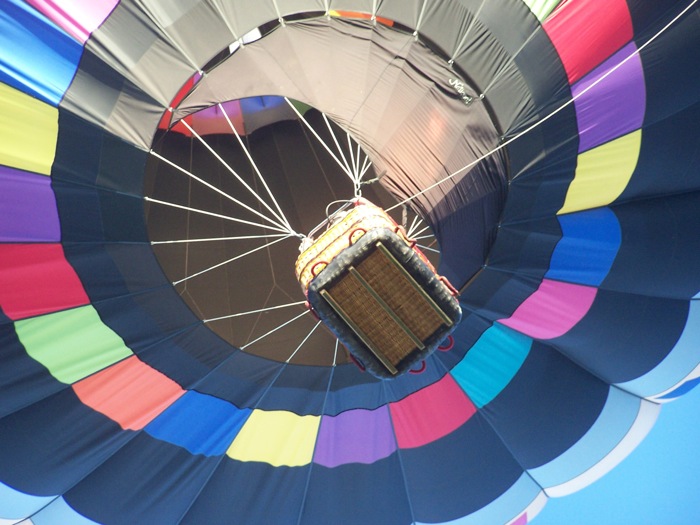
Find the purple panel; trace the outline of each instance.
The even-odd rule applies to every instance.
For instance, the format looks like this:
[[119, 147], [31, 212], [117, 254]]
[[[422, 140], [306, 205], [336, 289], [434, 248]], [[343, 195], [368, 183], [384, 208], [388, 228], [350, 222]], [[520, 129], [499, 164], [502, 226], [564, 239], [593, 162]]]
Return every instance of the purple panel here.
[[324, 416], [322, 419], [313, 462], [329, 467], [352, 463], [360, 463], [369, 464], [389, 456], [396, 450], [396, 440], [393, 433], [388, 408], [384, 406], [372, 411], [366, 410], [353, 410], [342, 413], [337, 416]]
[[60, 226], [55, 198], [51, 185], [51, 179], [46, 176], [33, 174], [5, 167], [0, 165], [0, 242], [51, 242], [60, 241]]
[[638, 50], [633, 42], [625, 46], [578, 82], [572, 86], [572, 93], [574, 97], [580, 138], [579, 152], [583, 152], [640, 128], [643, 122], [646, 102], [646, 92], [641, 61], [638, 55], [634, 55], [616, 70], [593, 87], [586, 91], [592, 84]]

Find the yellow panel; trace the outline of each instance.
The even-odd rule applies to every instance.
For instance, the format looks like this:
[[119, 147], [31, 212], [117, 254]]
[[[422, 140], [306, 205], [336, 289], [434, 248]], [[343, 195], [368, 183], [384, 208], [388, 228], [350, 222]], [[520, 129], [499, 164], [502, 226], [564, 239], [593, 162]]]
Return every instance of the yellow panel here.
[[23, 170], [46, 175], [50, 175], [55, 153], [58, 130], [58, 109], [4, 84], [0, 83], [0, 164]]
[[642, 134], [640, 129], [634, 132], [602, 145], [579, 155], [574, 179], [569, 187], [563, 207], [557, 213], [562, 214], [604, 206], [609, 204], [619, 197], [626, 187], [636, 167], [639, 155]]
[[242, 461], [252, 461], [265, 462], [275, 466], [303, 466], [311, 462], [316, 439], [320, 422], [320, 416], [299, 416], [290, 412], [282, 411], [267, 411], [255, 410], [245, 424], [227, 451], [229, 457]]

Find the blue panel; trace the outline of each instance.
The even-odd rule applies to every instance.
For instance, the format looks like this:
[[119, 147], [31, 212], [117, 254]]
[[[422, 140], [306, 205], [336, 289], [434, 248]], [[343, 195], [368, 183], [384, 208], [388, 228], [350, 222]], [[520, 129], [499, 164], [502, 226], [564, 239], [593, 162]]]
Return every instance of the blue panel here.
[[[640, 55], [644, 69], [647, 98], [651, 103], [647, 104], [644, 125], [645, 127], [700, 101], [700, 92], [697, 88], [700, 83], [700, 55], [697, 51], [700, 47], [700, 18], [696, 7], [661, 34], [654, 44], [640, 49]], [[640, 10], [650, 11], [645, 4]], [[657, 19], [655, 30], [661, 29]], [[644, 43], [647, 39], [643, 36], [638, 39]], [[686, 131], [678, 129], [677, 133], [683, 133]], [[671, 13], [679, 10], [673, 9]], [[689, 1], [684, 4], [690, 5]]]
[[558, 218], [563, 234], [552, 255], [550, 268], [545, 277], [572, 283], [594, 286], [598, 286], [606, 277], [620, 247], [621, 237], [620, 226], [614, 213], [608, 207], [593, 210], [560, 216]]
[[[700, 190], [694, 192], [656, 198], [641, 199], [615, 206], [614, 211], [620, 223], [623, 234], [623, 240], [618, 254], [608, 276], [600, 287], [608, 289], [667, 298], [691, 299], [700, 288], [700, 237], [697, 233], [700, 229]], [[667, 166], [668, 179], [679, 177], [686, 166], [673, 167]], [[693, 148], [700, 157], [700, 141]], [[694, 174], [700, 184], [699, 170]]]
[[587, 433], [571, 448], [551, 462], [529, 471], [533, 478], [543, 487], [548, 488], [565, 483], [582, 474], [602, 460], [622, 441], [634, 424], [640, 410], [640, 399], [611, 386], [607, 401], [598, 419]]
[[239, 100], [243, 115], [277, 107], [285, 106], [286, 102], [283, 97], [275, 96], [259, 96], [257, 97], [250, 97]]
[[[638, 162], [632, 177], [618, 201], [625, 202], [661, 195], [672, 195], [696, 191], [700, 188], [700, 102], [695, 105], [643, 129], [641, 147]], [[664, 176], [659, 174], [673, 174]]]
[[[522, 510], [528, 507], [541, 493], [541, 489], [526, 472], [517, 481], [500, 496], [492, 502], [474, 513], [459, 519], [450, 521], [448, 525], [478, 525], [507, 523], [520, 514], [522, 514]], [[430, 525], [427, 523], [419, 523], [416, 525]]]
[[601, 288], [587, 315], [567, 333], [555, 340], [557, 347], [574, 361], [581, 363], [599, 377], [610, 383], [621, 383], [635, 379], [649, 372], [665, 359], [678, 340], [685, 327], [688, 316], [689, 304], [687, 300], [676, 300], [632, 294], [610, 292]]
[[212, 474], [221, 459], [195, 456], [182, 449], [154, 439], [142, 432], [63, 496], [67, 503], [79, 513], [101, 523], [112, 525], [155, 524], [173, 524], [178, 522]]
[[62, 494], [112, 455], [136, 434], [122, 430], [115, 422], [85, 406], [80, 402], [71, 389], [67, 389], [40, 402], [0, 419], [0, 480], [22, 492], [43, 496]]
[[[484, 508], [506, 491], [523, 475], [523, 469], [489, 422], [478, 413], [458, 429], [445, 437], [421, 447], [401, 450], [401, 457], [415, 520], [436, 523], [458, 518]], [[512, 517], [523, 508], [510, 508]]]
[[156, 438], [182, 447], [194, 454], [200, 454], [208, 456], [223, 455], [252, 411], [248, 409], [239, 410], [234, 405], [213, 397], [189, 391], [169, 407], [145, 428], [146, 432]]
[[47, 19], [25, 3], [18, 0], [4, 0], [0, 5], [0, 80], [20, 90], [56, 106], [60, 102], [76, 71], [82, 52], [82, 46]]
[[690, 376], [700, 362], [698, 351], [700, 347], [700, 305], [695, 301], [691, 301], [686, 326], [676, 344], [666, 358], [658, 365], [646, 374], [630, 381], [617, 385], [622, 389], [633, 392], [641, 397], [648, 397], [657, 395], [679, 385]]
[[55, 525], [60, 523], [62, 525], [98, 525], [97, 523], [83, 516], [70, 507], [63, 498], [58, 498], [50, 505], [43, 509], [37, 514], [31, 517], [33, 525]]
[[46, 368], [28, 355], [23, 345], [19, 342], [12, 323], [0, 314], [0, 349], [2, 349], [2, 366], [0, 366], [0, 418], [31, 404], [45, 398], [66, 387], [64, 384], [58, 381], [50, 374]]
[[[238, 462], [225, 457], [222, 461], [182, 520], [176, 523], [184, 525], [221, 524], [251, 524], [298, 525], [310, 467], [274, 467], [267, 464], [255, 462]], [[342, 520], [342, 508], [335, 513], [325, 515], [321, 521], [307, 520], [302, 523], [319, 524], [333, 523], [337, 516], [341, 516], [335, 523], [349, 523]], [[352, 506], [352, 495], [345, 491], [345, 503]], [[328, 492], [324, 492], [324, 496], [337, 495], [333, 487], [327, 487]]]
[[575, 444], [588, 431], [598, 418], [607, 400], [609, 387], [582, 368], [552, 348], [541, 343], [534, 342], [531, 350], [519, 372], [499, 396], [481, 410], [510, 451], [523, 467], [527, 469], [538, 467], [551, 461]]
[[[407, 496], [401, 462], [397, 454], [392, 455], [370, 465], [350, 464], [332, 468], [328, 468], [314, 463], [312, 468], [302, 514], [299, 520], [298, 511], [288, 518], [290, 522], [296, 524], [300, 523], [317, 525], [336, 524], [361, 524], [406, 525], [412, 523], [411, 504]], [[278, 523], [273, 520], [259, 519], [246, 521], [240, 523]]]

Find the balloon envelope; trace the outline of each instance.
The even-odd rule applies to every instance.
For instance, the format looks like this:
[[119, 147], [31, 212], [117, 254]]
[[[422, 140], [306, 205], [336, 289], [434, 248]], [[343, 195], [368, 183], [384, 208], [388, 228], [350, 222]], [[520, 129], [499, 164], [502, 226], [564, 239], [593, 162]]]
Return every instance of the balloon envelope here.
[[[606, 474], [638, 444], [653, 425], [662, 404], [692, 389], [698, 381], [700, 210], [700, 12], [693, 1], [524, 1], [390, 0], [199, 1], [176, 3], [154, 0], [70, 2], [8, 0], [0, 8], [0, 331], [0, 521], [30, 523], [528, 523], [550, 498], [570, 494]], [[313, 228], [332, 196], [352, 198], [353, 184], [327, 162], [308, 128], [261, 103], [248, 119], [261, 124], [256, 131], [234, 128], [260, 164], [269, 192], [220, 118], [206, 134], [157, 131], [160, 121], [187, 130], [201, 109], [215, 115], [220, 104], [245, 124], [244, 106], [257, 99], [291, 109], [279, 96], [317, 108], [306, 114], [327, 139], [343, 130], [356, 142], [330, 150], [347, 154], [359, 144], [381, 179], [376, 198], [389, 208], [402, 201], [429, 224], [440, 250], [440, 269], [461, 292], [462, 319], [450, 351], [432, 353], [424, 373], [381, 382], [344, 361], [341, 348], [296, 303], [285, 318], [300, 328], [266, 334], [280, 323], [260, 315], [219, 335], [204, 299], [223, 290], [221, 316], [301, 301], [283, 283], [293, 277], [292, 234]], [[246, 252], [229, 244], [168, 259], [156, 244], [177, 230], [192, 238], [249, 235], [250, 224], [212, 216], [235, 211], [235, 218], [252, 222], [279, 214], [282, 252], [245, 240], [266, 256], [240, 268], [232, 264], [188, 298], [193, 273]], [[234, 197], [246, 194], [246, 209], [183, 173], [183, 169]], [[256, 28], [262, 38], [230, 48]], [[241, 176], [236, 181], [207, 145]]]

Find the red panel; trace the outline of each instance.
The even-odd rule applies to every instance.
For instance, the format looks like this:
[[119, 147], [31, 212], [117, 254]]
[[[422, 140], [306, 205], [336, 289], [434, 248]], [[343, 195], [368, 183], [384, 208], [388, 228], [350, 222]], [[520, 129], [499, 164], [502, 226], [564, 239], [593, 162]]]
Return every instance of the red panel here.
[[571, 85], [630, 41], [633, 37], [633, 26], [626, 0], [569, 0], [562, 3], [550, 16], [543, 25], [558, 52], [568, 76]]
[[76, 273], [65, 257], [62, 246], [58, 244], [0, 244], [0, 307], [12, 321], [89, 304], [89, 299]]
[[466, 422], [476, 411], [475, 407], [451, 376], [447, 375], [440, 381], [415, 393], [401, 401], [389, 405], [398, 445], [401, 448], [409, 448], [418, 447], [436, 440], [454, 431]]
[[185, 392], [178, 384], [133, 356], [73, 385], [73, 389], [84, 404], [105, 415], [116, 422], [124, 429], [138, 430], [143, 428]]
[[[339, 16], [343, 17], [350, 18], [371, 19], [371, 14], [358, 12], [337, 10]], [[384, 25], [391, 27], [395, 24], [393, 21], [389, 19], [381, 17], [376, 17], [376, 21]]]
[[[176, 108], [193, 87], [195, 83], [194, 77], [186, 82], [171, 102], [171, 107]], [[170, 111], [166, 111], [163, 115], [159, 123], [158, 128], [163, 130], [167, 130], [170, 124], [170, 120], [172, 115]], [[177, 123], [173, 128], [173, 130], [181, 133], [187, 136], [192, 136], [189, 130], [181, 123]], [[188, 124], [192, 125], [191, 117], [187, 117], [183, 120], [186, 120]]]

